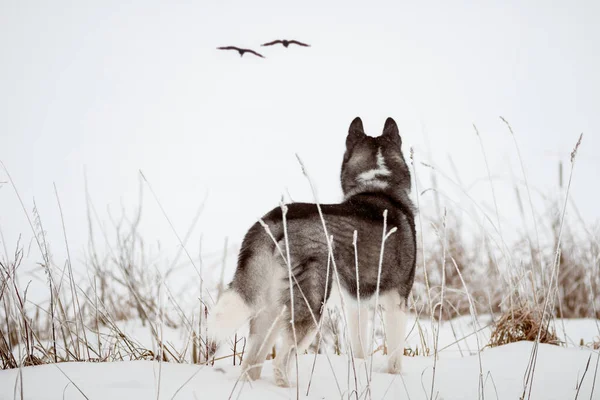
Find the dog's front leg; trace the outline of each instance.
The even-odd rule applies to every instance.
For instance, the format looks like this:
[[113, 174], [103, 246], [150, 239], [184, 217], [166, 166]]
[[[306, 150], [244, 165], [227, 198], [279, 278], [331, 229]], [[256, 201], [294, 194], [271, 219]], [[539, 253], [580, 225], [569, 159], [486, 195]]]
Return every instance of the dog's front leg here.
[[348, 313], [350, 336], [354, 357], [359, 358], [364, 358], [368, 353], [368, 331], [369, 311], [366, 306], [358, 305], [349, 306]]
[[406, 305], [406, 301], [396, 292], [392, 292], [382, 295], [381, 303], [384, 309], [384, 320], [387, 344], [388, 360], [388, 373], [397, 374], [401, 373], [401, 364], [404, 351], [405, 337], [407, 320]]

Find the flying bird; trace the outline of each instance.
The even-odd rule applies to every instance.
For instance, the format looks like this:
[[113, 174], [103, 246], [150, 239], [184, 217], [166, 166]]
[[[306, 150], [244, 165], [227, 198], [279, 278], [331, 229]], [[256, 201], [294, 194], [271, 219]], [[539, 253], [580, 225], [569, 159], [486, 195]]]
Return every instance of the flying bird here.
[[290, 44], [294, 44], [305, 47], [310, 47], [310, 45], [294, 40], [274, 40], [274, 41], [262, 44], [261, 46], [269, 46], [277, 44], [281, 44], [285, 47], [287, 48]]
[[224, 47], [217, 47], [217, 49], [222, 50], [235, 50], [239, 52], [240, 56], [243, 56], [245, 52], [246, 53], [250, 53], [255, 55], [261, 58], [265, 58], [264, 56], [253, 50], [249, 49], [240, 48], [235, 46], [226, 46]]

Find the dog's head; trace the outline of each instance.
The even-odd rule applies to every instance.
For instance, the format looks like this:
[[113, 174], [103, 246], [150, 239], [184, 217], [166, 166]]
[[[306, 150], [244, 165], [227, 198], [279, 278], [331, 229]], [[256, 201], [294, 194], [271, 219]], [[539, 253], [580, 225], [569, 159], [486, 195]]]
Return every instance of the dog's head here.
[[346, 198], [359, 193], [370, 192], [383, 192], [394, 194], [410, 191], [411, 187], [410, 173], [402, 153], [401, 147], [402, 143], [397, 125], [392, 118], [387, 118], [381, 137], [370, 137], [365, 134], [361, 120], [358, 116], [351, 123], [346, 141], [346, 149], [342, 165], [341, 174], [342, 189]]

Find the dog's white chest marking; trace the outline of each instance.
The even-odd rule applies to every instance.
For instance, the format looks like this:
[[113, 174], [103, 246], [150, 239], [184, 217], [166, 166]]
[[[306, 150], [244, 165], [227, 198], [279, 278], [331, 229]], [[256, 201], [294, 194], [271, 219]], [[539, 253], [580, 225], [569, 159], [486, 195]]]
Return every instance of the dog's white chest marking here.
[[387, 176], [391, 175], [391, 171], [387, 167], [380, 147], [378, 151], [376, 156], [377, 168], [369, 170], [358, 175], [357, 180], [363, 183], [370, 183], [379, 182], [383, 183], [385, 182], [378, 181], [377, 178], [383, 176]]

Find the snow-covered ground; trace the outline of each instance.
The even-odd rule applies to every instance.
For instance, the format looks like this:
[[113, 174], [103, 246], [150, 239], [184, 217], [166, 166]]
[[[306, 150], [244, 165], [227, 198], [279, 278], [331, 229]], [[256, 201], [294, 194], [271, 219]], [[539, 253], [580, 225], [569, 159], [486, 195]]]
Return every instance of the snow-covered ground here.
[[[354, 366], [347, 355], [320, 354], [316, 358], [314, 374], [310, 375], [316, 355], [309, 354], [299, 357], [299, 392], [301, 398], [322, 399], [356, 398], [355, 389], [361, 399], [479, 399], [518, 399], [524, 389], [524, 378], [533, 346], [532, 342], [521, 342], [495, 348], [485, 347], [489, 337], [489, 317], [481, 316], [475, 330], [470, 317], [464, 317], [442, 323], [438, 342], [440, 351], [434, 375], [434, 356], [404, 357], [402, 376], [385, 373], [385, 357], [379, 351], [375, 354], [369, 395], [367, 394], [369, 361], [356, 360]], [[266, 361], [261, 380], [250, 383], [238, 382], [241, 372], [240, 366], [233, 366], [231, 357], [217, 361], [213, 366], [138, 361], [107, 363], [67, 363], [22, 368], [23, 399], [84, 399], [82, 392], [89, 399], [256, 399], [279, 399], [296, 398], [296, 388], [279, 388], [274, 384], [272, 361]], [[598, 320], [556, 320], [557, 334], [562, 341], [567, 333], [567, 346], [540, 345], [530, 399], [575, 399], [579, 388], [578, 399], [600, 399], [600, 379], [598, 375], [599, 351], [579, 346], [579, 342], [590, 343], [599, 340]], [[20, 398], [21, 389], [18, 370], [0, 371], [0, 400]], [[123, 329], [142, 344], [152, 340], [147, 333], [148, 329], [130, 321]], [[164, 329], [164, 339], [176, 347], [183, 346], [186, 335], [176, 330]], [[420, 347], [421, 339], [412, 319], [406, 347]], [[431, 323], [423, 319], [420, 324], [428, 346], [432, 344]], [[483, 394], [479, 395], [480, 385], [480, 373], [483, 378]]]
[[[90, 399], [226, 399], [230, 398], [249, 399], [277, 399], [296, 398], [296, 388], [279, 388], [274, 384], [271, 360], [266, 362], [262, 379], [251, 383], [238, 382], [241, 367], [224, 362], [216, 363], [214, 367], [140, 361], [113, 363], [68, 363], [23, 368], [23, 399], [83, 399], [81, 392]], [[537, 366], [531, 395], [531, 399], [572, 399], [576, 396], [578, 385], [582, 381], [578, 399], [600, 399], [600, 388], [596, 387], [592, 396], [599, 354], [588, 349], [562, 348], [550, 345], [540, 345]], [[523, 390], [523, 378], [532, 346], [531, 342], [521, 342], [486, 350], [481, 353], [481, 369], [484, 379], [484, 397], [490, 399], [518, 399]], [[299, 390], [302, 398], [321, 399], [354, 398], [355, 383], [353, 369], [346, 356], [318, 356], [314, 373], [310, 382], [311, 371], [314, 355], [300, 356]], [[430, 398], [433, 369], [433, 357], [405, 357], [403, 374], [397, 376], [383, 373], [384, 356], [375, 356], [371, 387], [372, 399], [419, 399]], [[433, 398], [470, 400], [483, 397], [478, 395], [480, 363], [477, 356], [468, 356], [460, 359], [440, 359], [437, 364]], [[17, 382], [18, 370], [0, 371], [0, 399], [21, 398]], [[356, 365], [359, 398], [365, 398], [367, 386], [365, 361], [357, 360]], [[591, 358], [587, 373], [583, 376], [589, 357]], [[309, 381], [310, 390], [306, 396]]]

